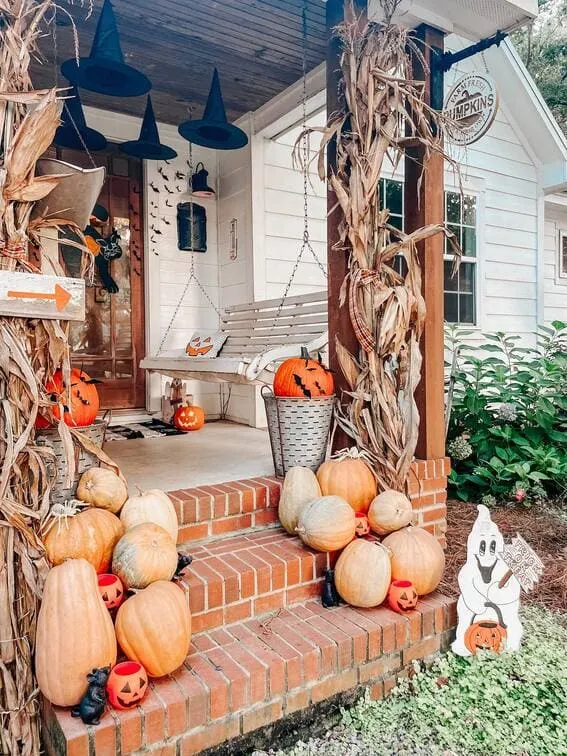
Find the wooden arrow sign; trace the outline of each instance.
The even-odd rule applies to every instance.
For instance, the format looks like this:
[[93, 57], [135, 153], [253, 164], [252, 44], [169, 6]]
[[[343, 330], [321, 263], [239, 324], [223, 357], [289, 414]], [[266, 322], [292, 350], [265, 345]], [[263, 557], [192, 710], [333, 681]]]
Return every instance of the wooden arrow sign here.
[[19, 272], [0, 271], [0, 315], [8, 316], [71, 320], [85, 320], [85, 285], [83, 279], [78, 279]]

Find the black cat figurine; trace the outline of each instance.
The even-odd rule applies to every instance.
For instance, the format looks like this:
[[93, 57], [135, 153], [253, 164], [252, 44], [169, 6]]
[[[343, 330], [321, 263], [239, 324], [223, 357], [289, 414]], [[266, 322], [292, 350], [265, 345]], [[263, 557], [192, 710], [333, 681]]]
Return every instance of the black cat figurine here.
[[88, 688], [81, 700], [71, 711], [72, 717], [80, 717], [84, 724], [98, 725], [105, 710], [107, 699], [106, 686], [110, 672], [110, 667], [95, 668], [87, 676], [88, 684]]
[[193, 557], [187, 554], [178, 553], [178, 560], [176, 569], [173, 577], [178, 577], [182, 575], [183, 571], [192, 563]]
[[339, 605], [340, 599], [335, 586], [334, 577], [334, 569], [325, 569], [324, 580], [322, 591], [322, 604], [324, 608], [331, 608]]

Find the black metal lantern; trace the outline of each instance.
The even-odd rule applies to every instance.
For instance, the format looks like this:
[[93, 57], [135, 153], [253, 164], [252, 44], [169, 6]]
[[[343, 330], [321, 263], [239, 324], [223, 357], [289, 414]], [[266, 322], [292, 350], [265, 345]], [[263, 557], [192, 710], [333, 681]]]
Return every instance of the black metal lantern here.
[[177, 204], [177, 219], [178, 249], [186, 251], [199, 252], [203, 253], [207, 251], [206, 222], [206, 212], [205, 208], [195, 203], [187, 202]]
[[195, 173], [191, 177], [191, 186], [193, 195], [199, 197], [211, 197], [215, 195], [215, 191], [208, 185], [208, 172], [205, 168], [202, 162], [197, 164]]

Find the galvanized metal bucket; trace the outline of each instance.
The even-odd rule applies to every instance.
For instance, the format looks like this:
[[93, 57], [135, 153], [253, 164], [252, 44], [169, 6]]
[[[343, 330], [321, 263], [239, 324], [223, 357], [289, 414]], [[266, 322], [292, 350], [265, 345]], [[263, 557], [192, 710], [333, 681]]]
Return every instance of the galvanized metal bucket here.
[[275, 397], [268, 387], [262, 387], [262, 396], [264, 400], [275, 471], [277, 477], [283, 477], [292, 466], [308, 467], [314, 471], [325, 461], [335, 400], [335, 396], [310, 398]]
[[[88, 469], [100, 465], [98, 457], [82, 448], [78, 443], [74, 442], [75, 472], [75, 478], [70, 489], [64, 486], [66, 471], [66, 460], [63, 443], [56, 428], [36, 430], [36, 444], [51, 447], [54, 454], [54, 463], [49, 465], [48, 473], [57, 477], [50, 494], [51, 504], [64, 503], [75, 496], [80, 476]], [[96, 421], [90, 426], [78, 429], [95, 445], [102, 448], [108, 423], [104, 420]]]

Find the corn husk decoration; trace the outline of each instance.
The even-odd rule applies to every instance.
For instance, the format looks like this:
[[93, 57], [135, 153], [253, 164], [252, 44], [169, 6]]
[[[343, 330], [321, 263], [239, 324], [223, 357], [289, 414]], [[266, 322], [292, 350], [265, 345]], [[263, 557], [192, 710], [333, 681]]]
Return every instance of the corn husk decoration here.
[[[349, 271], [342, 285], [340, 306], [347, 309], [360, 347], [357, 354], [351, 354], [343, 344], [336, 342], [337, 358], [350, 390], [351, 402], [337, 407], [336, 422], [354, 441], [372, 463], [380, 489], [405, 490], [418, 438], [419, 416], [413, 393], [419, 383], [422, 359], [419, 344], [426, 317], [416, 245], [434, 234], [445, 233], [459, 255], [453, 235], [442, 225], [430, 225], [406, 235], [389, 224], [389, 209], [380, 210], [379, 180], [388, 167], [389, 176], [403, 157], [406, 145], [422, 144], [425, 154], [425, 165], [432, 154], [439, 153], [455, 166], [443, 150], [443, 136], [447, 122], [442, 114], [429, 108], [424, 101], [424, 83], [412, 79], [412, 55], [425, 61], [410, 31], [389, 22], [397, 3], [387, 2], [385, 22], [362, 25], [350, 7], [350, 17], [335, 30], [342, 42], [341, 110], [332, 115], [326, 127], [307, 131], [323, 131], [317, 166], [322, 180], [327, 180], [342, 211], [338, 246], [349, 258]], [[336, 140], [336, 170], [326, 175], [326, 149], [332, 140]], [[406, 272], [402, 277], [394, 268], [394, 260], [403, 258]], [[295, 159], [302, 160], [298, 142]]]
[[[53, 482], [48, 473], [52, 456], [51, 449], [36, 445], [34, 426], [39, 406], [47, 406], [49, 402], [43, 387], [61, 364], [68, 383], [70, 374], [66, 326], [55, 320], [0, 317], [0, 753], [4, 756], [36, 756], [40, 751], [38, 690], [34, 678], [32, 661], [39, 603], [48, 566], [40, 538], [41, 523], [49, 511], [49, 494]], [[47, 27], [55, 22], [55, 13], [67, 13], [52, 0], [0, 0], [0, 270], [39, 272], [30, 250], [30, 244], [39, 245], [41, 230], [48, 226], [57, 228], [64, 223], [59, 219], [36, 218], [30, 225], [30, 215], [35, 202], [49, 193], [57, 184], [59, 176], [35, 177], [36, 161], [52, 142], [61, 109], [60, 93], [56, 88], [34, 91], [29, 73], [30, 59], [39, 57], [37, 44], [41, 35], [49, 39]], [[74, 475], [74, 443], [79, 433], [61, 421], [58, 426], [68, 458], [68, 479]]]

